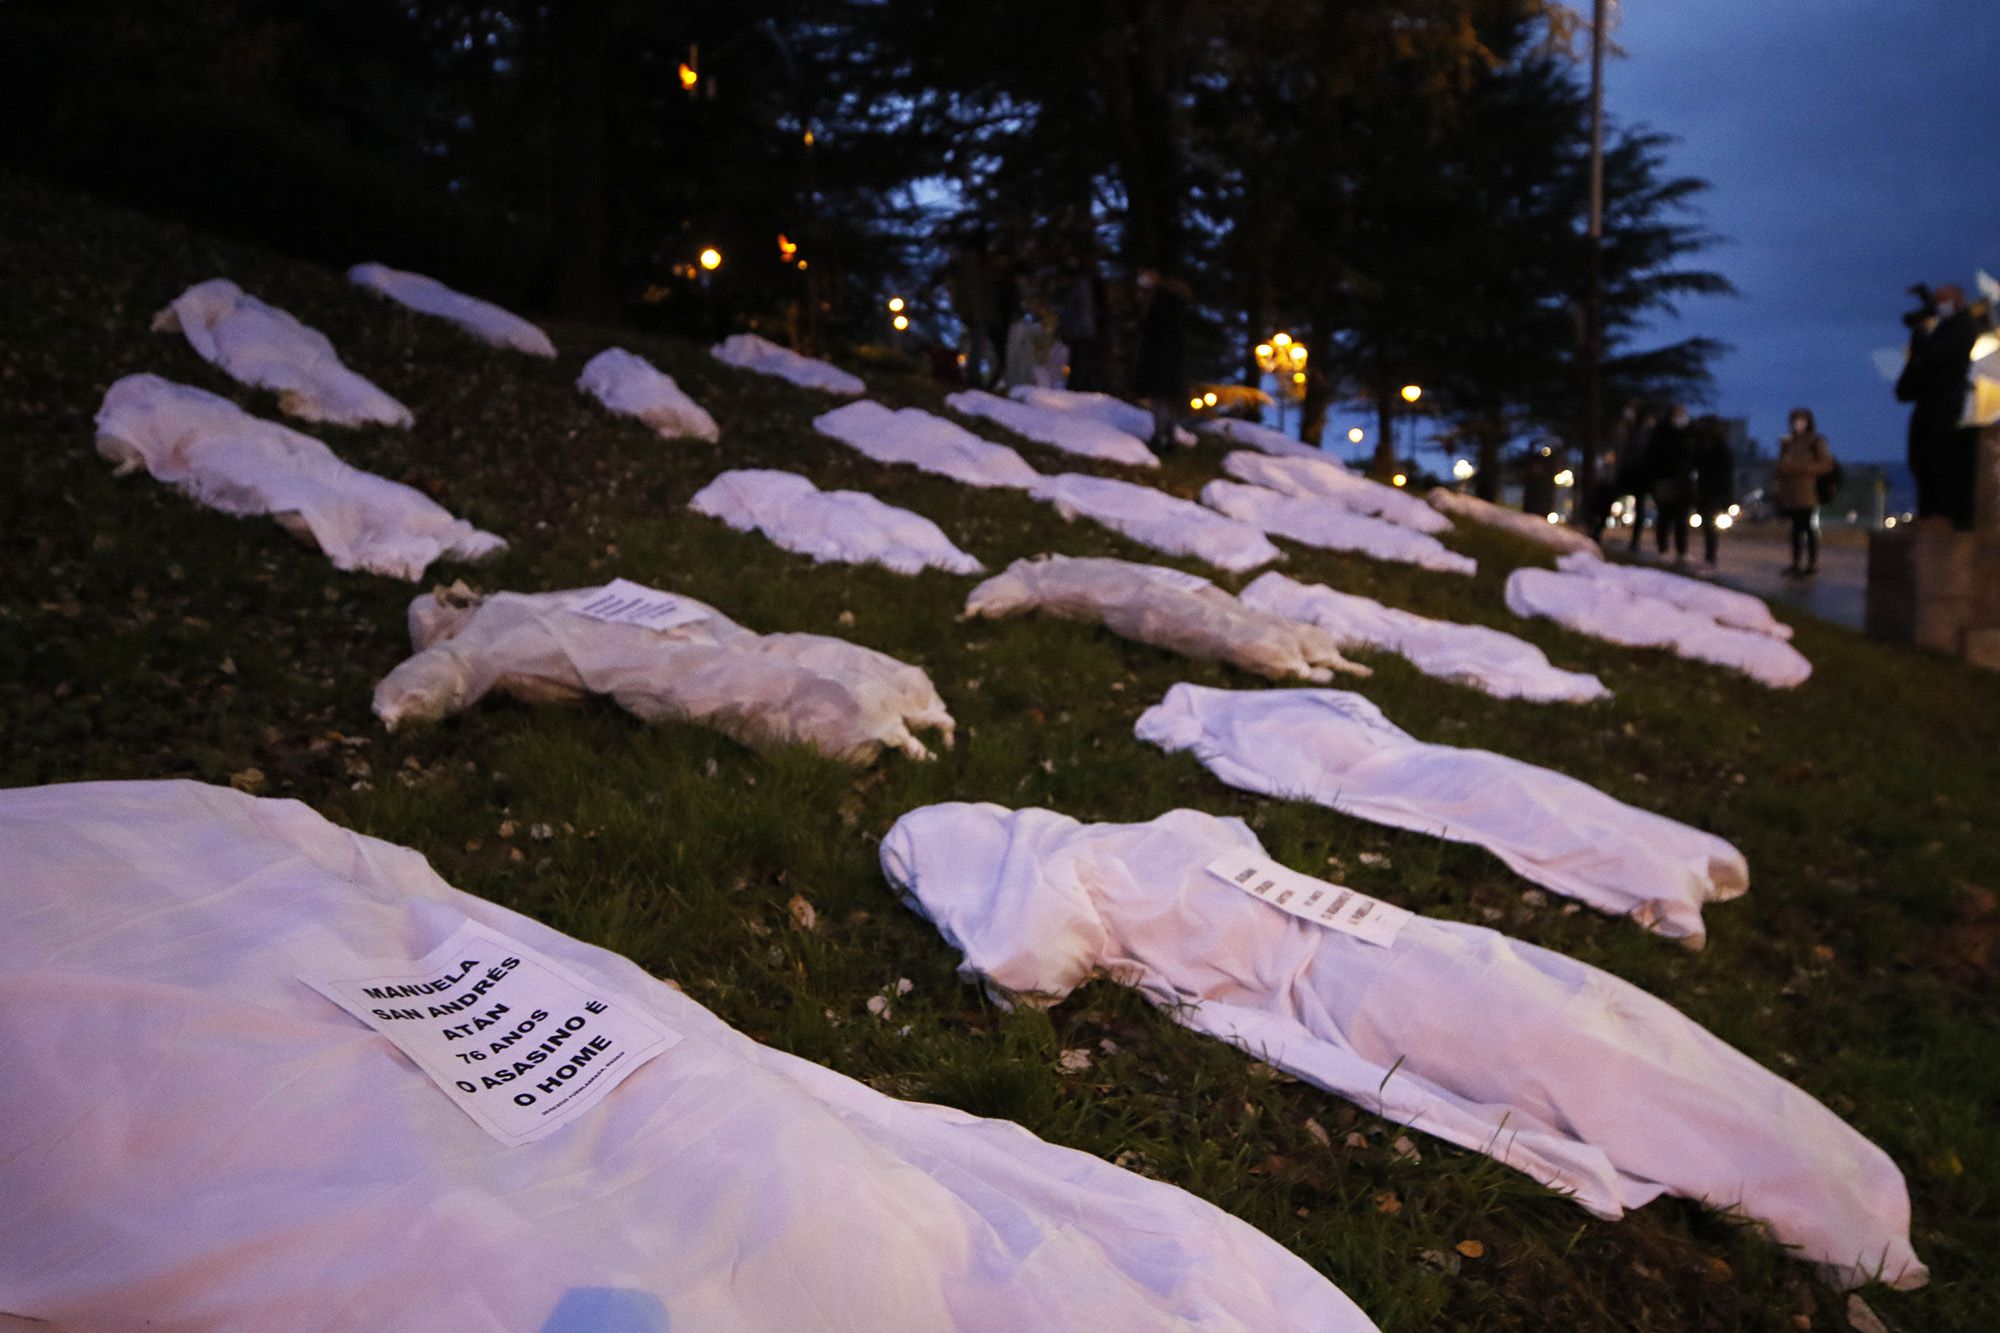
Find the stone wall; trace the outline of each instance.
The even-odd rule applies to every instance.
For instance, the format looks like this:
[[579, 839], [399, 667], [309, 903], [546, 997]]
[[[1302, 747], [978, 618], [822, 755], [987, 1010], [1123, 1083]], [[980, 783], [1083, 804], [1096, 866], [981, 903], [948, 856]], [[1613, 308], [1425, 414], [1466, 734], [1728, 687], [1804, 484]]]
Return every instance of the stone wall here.
[[2000, 670], [2000, 426], [1982, 431], [1978, 457], [1975, 531], [1959, 532], [1941, 519], [1921, 520], [1871, 534], [1869, 543], [1866, 630], [1873, 637], [1964, 657], [1980, 665]]

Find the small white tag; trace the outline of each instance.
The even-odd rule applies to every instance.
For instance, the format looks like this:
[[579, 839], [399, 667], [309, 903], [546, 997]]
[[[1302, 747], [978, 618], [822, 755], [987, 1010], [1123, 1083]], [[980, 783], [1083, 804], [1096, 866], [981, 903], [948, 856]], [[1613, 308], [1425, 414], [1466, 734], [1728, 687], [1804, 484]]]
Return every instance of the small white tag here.
[[605, 622], [631, 624], [655, 630], [671, 629], [708, 618], [708, 612], [687, 599], [618, 577], [601, 589], [585, 594], [568, 608], [574, 612]]
[[1297, 873], [1246, 847], [1225, 853], [1207, 866], [1205, 871], [1297, 917], [1351, 935], [1368, 943], [1385, 947], [1392, 944], [1413, 913], [1354, 890]]
[[1164, 567], [1149, 566], [1147, 577], [1153, 581], [1184, 591], [1197, 591], [1201, 589], [1215, 586], [1210, 579], [1192, 573]]
[[530, 1142], [581, 1116], [648, 1060], [682, 1038], [633, 1005], [603, 997], [600, 990], [552, 960], [477, 923], [468, 922], [446, 942], [421, 959], [359, 960], [336, 975], [302, 973], [300, 979], [388, 1038], [490, 1135], [510, 1146]]

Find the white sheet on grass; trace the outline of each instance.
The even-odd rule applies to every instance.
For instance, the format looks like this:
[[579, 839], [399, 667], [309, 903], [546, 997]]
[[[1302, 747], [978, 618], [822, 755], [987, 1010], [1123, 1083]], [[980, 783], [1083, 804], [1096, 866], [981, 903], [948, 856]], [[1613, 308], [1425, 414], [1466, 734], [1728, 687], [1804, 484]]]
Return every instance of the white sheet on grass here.
[[1377, 559], [1410, 564], [1435, 571], [1469, 575], [1476, 572], [1476, 561], [1444, 546], [1436, 538], [1400, 525], [1351, 511], [1336, 502], [1321, 497], [1287, 494], [1257, 486], [1222, 480], [1209, 481], [1201, 493], [1202, 503], [1211, 509], [1271, 534], [1320, 548], [1366, 555]]
[[1767, 602], [1752, 594], [1665, 570], [1607, 561], [1598, 553], [1559, 557], [1557, 569], [1618, 586], [1641, 596], [1660, 600], [1710, 619], [1723, 626], [1746, 630], [1787, 641], [1793, 637], [1793, 627], [1775, 618]]
[[[447, 885], [417, 851], [343, 830], [295, 801], [263, 800], [189, 782], [71, 784], [0, 792], [0, 844], [8, 848], [8, 892], [0, 897], [0, 1036], [8, 1055], [8, 1110], [0, 1126], [0, 1308], [59, 1327], [615, 1330], [1199, 1328], [1357, 1333], [1374, 1325], [1314, 1269], [1241, 1221], [1183, 1191], [1039, 1139], [1016, 1125], [890, 1097], [816, 1064], [759, 1044], [635, 963]], [[612, 1012], [640, 1013], [678, 1038], [572, 1123], [519, 1147], [497, 1144], [395, 1046], [298, 979], [301, 972], [424, 956], [473, 922], [566, 968]], [[519, 1012], [465, 1044], [483, 1071], [537, 1046], [556, 1014], [516, 1047], [491, 1048], [531, 1016]]]
[[489, 345], [543, 358], [554, 358], [557, 351], [545, 332], [533, 323], [492, 303], [458, 291], [426, 275], [394, 269], [376, 262], [353, 265], [347, 274], [350, 281], [410, 309], [447, 320]]
[[751, 333], [733, 334], [711, 349], [711, 355], [723, 362], [741, 369], [783, 379], [798, 386], [839, 395], [857, 395], [866, 391], [865, 383], [858, 377], [826, 362], [806, 357]]
[[1420, 742], [1390, 722], [1372, 702], [1355, 693], [1321, 689], [1226, 691], [1180, 683], [1137, 722], [1136, 735], [1169, 751], [1189, 751], [1213, 774], [1232, 787], [1286, 799], [1312, 801], [1358, 818], [1484, 847], [1525, 879], [1698, 949], [1705, 941], [1702, 905], [1740, 896], [1749, 886], [1743, 854], [1722, 838], [1627, 805], [1574, 778], [1487, 751]]
[[638, 418], [664, 438], [693, 438], [715, 443], [720, 429], [712, 416], [680, 388], [674, 379], [640, 356], [621, 348], [606, 348], [586, 363], [577, 381], [577, 388], [597, 398], [609, 411]]
[[993, 619], [1033, 611], [1101, 624], [1123, 637], [1195, 658], [1223, 661], [1261, 676], [1325, 682], [1337, 671], [1366, 676], [1369, 669], [1344, 658], [1334, 637], [1312, 626], [1249, 606], [1208, 580], [1176, 570], [1112, 559], [1051, 556], [1014, 562], [1007, 570], [975, 587], [964, 608], [968, 617]]
[[1609, 1219], [1669, 1192], [1722, 1208], [1736, 1205], [1847, 1287], [1880, 1273], [1897, 1287], [1921, 1286], [1927, 1274], [1910, 1246], [1908, 1191], [1893, 1161], [1823, 1105], [1722, 1042], [1661, 1000], [1605, 972], [1481, 927], [1414, 916], [1383, 946], [1297, 918], [1206, 870], [1226, 853], [1263, 850], [1243, 822], [1181, 809], [1142, 825], [1084, 824], [1050, 811], [948, 803], [906, 813], [880, 845], [884, 873], [965, 957], [961, 969], [1007, 997], [1050, 1003], [1100, 974], [1133, 986], [1180, 1021], [1375, 1112], [1517, 1168]]
[[343, 363], [326, 335], [301, 323], [295, 317], [248, 294], [228, 279], [214, 279], [190, 287], [154, 317], [152, 327], [155, 332], [181, 332], [196, 353], [239, 382], [275, 392], [282, 412], [302, 419], [351, 426], [371, 425], [410, 426], [414, 419], [409, 409]]
[[988, 441], [956, 423], [914, 407], [892, 410], [872, 400], [861, 400], [820, 415], [813, 422], [815, 429], [882, 463], [905, 464], [973, 486], [1030, 489], [1042, 476], [1011, 447]]
[[1505, 586], [1506, 606], [1521, 617], [1545, 616], [1574, 631], [1623, 646], [1665, 648], [1684, 658], [1727, 667], [1774, 688], [1792, 688], [1810, 678], [1812, 664], [1790, 644], [1777, 637], [1717, 623], [1710, 617], [1635, 591], [1631, 585], [1583, 574], [1528, 567], [1512, 571]]
[[1034, 408], [1067, 413], [1095, 420], [1119, 432], [1143, 441], [1151, 439], [1154, 425], [1151, 413], [1146, 409], [1109, 394], [1021, 384], [1010, 389], [1008, 395], [1011, 399]]
[[1441, 513], [1506, 531], [1541, 547], [1587, 560], [1601, 560], [1600, 548], [1586, 533], [1559, 523], [1550, 523], [1544, 516], [1502, 506], [1437, 485], [1427, 493], [1427, 502]]
[[318, 546], [338, 569], [367, 571], [414, 581], [438, 558], [478, 561], [506, 548], [503, 539], [456, 518], [419, 490], [346, 464], [323, 443], [277, 423], [248, 414], [225, 398], [148, 374], [123, 377], [109, 388], [96, 418], [96, 447], [122, 474], [141, 468], [205, 505], [233, 515], [267, 515]]
[[1147, 486], [1081, 474], [1066, 473], [1043, 477], [1031, 492], [1032, 497], [1053, 504], [1067, 521], [1083, 516], [1166, 554], [1193, 556], [1230, 572], [1244, 572], [1284, 557], [1257, 527]]
[[1235, 450], [1223, 458], [1224, 471], [1239, 481], [1287, 494], [1326, 501], [1359, 515], [1378, 518], [1418, 532], [1433, 535], [1449, 531], [1452, 523], [1417, 497], [1349, 471], [1331, 456], [1278, 456]]
[[1223, 417], [1212, 419], [1203, 425], [1202, 430], [1232, 444], [1243, 445], [1269, 455], [1306, 458], [1339, 464], [1337, 460], [1318, 447], [1306, 444], [1279, 431], [1258, 423], [1236, 418]]
[[805, 476], [778, 470], [745, 469], [723, 472], [693, 497], [689, 507], [741, 531], [758, 531], [784, 549], [810, 556], [817, 562], [873, 563], [907, 575], [932, 567], [956, 574], [979, 574], [985, 567], [953, 544], [933, 522], [916, 513], [890, 505], [862, 491], [821, 491]]
[[574, 609], [608, 591], [608, 586], [539, 594], [502, 593], [483, 598], [453, 588], [417, 597], [408, 616], [416, 654], [391, 671], [375, 688], [373, 711], [390, 729], [463, 711], [493, 690], [534, 703], [602, 694], [646, 721], [673, 720], [703, 724], [756, 749], [803, 742], [834, 759], [866, 764], [888, 748], [919, 760], [931, 755], [913, 732], [935, 728], [949, 747], [955, 723], [923, 670], [846, 640], [811, 634], [755, 634], [693, 598], [675, 597], [695, 619], [663, 629], [594, 619]]
[[963, 415], [987, 419], [1021, 436], [1071, 454], [1140, 468], [1158, 468], [1159, 462], [1143, 439], [1130, 435], [1086, 413], [1016, 401], [977, 390], [965, 390], [946, 396], [945, 406]]
[[1427, 618], [1322, 585], [1300, 583], [1274, 570], [1258, 576], [1240, 595], [1244, 605], [1321, 627], [1345, 649], [1372, 649], [1400, 654], [1425, 674], [1462, 684], [1498, 697], [1539, 702], [1586, 702], [1611, 696], [1597, 676], [1555, 668], [1539, 647], [1492, 627]]

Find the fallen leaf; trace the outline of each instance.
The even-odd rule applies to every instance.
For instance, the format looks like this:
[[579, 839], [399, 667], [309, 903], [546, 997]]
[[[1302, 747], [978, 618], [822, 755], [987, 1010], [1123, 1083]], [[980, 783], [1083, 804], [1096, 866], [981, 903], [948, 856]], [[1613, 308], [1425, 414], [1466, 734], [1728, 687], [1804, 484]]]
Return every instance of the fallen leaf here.
[[1373, 1197], [1373, 1201], [1378, 1211], [1384, 1214], [1391, 1215], [1399, 1214], [1403, 1206], [1398, 1196], [1392, 1191], [1377, 1192]]
[[1482, 1258], [1485, 1252], [1483, 1243], [1475, 1239], [1467, 1239], [1459, 1242], [1454, 1247], [1457, 1252], [1467, 1258], [1474, 1259]]
[[801, 895], [795, 894], [788, 900], [788, 909], [794, 926], [798, 929], [809, 932], [816, 930], [817, 918], [815, 908]]
[[1857, 1293], [1849, 1296], [1846, 1313], [1849, 1325], [1858, 1333], [1888, 1333], [1887, 1327], [1883, 1322]]
[[231, 774], [229, 781], [231, 787], [242, 792], [249, 793], [261, 788], [265, 781], [265, 775], [259, 768], [250, 767]]
[[1062, 1051], [1057, 1062], [1059, 1068], [1065, 1072], [1075, 1073], [1090, 1069], [1093, 1063], [1089, 1052], [1082, 1048], [1071, 1048]]
[[867, 1012], [878, 1018], [886, 1017], [889, 1013], [890, 1003], [887, 997], [882, 995], [874, 995], [866, 1003]]
[[1421, 1161], [1420, 1153], [1412, 1140], [1406, 1136], [1398, 1136], [1391, 1145], [1396, 1159], [1417, 1162]]
[[1309, 1117], [1303, 1123], [1304, 1130], [1314, 1141], [1322, 1146], [1330, 1146], [1330, 1137], [1326, 1129], [1314, 1119]]
[[1350, 1149], [1362, 1150], [1368, 1147], [1367, 1138], [1359, 1132], [1349, 1132], [1344, 1138], [1344, 1146]]

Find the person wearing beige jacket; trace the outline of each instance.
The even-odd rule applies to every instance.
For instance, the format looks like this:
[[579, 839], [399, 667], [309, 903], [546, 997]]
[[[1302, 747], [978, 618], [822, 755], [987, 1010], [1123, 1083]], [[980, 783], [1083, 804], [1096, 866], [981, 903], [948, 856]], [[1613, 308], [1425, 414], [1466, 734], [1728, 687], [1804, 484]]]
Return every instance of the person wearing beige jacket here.
[[1791, 411], [1788, 434], [1781, 440], [1775, 468], [1774, 497], [1778, 509], [1790, 520], [1792, 561], [1787, 574], [1802, 577], [1816, 573], [1819, 545], [1819, 513], [1821, 480], [1834, 472], [1837, 466], [1825, 436], [1817, 431], [1813, 412], [1803, 407]]

